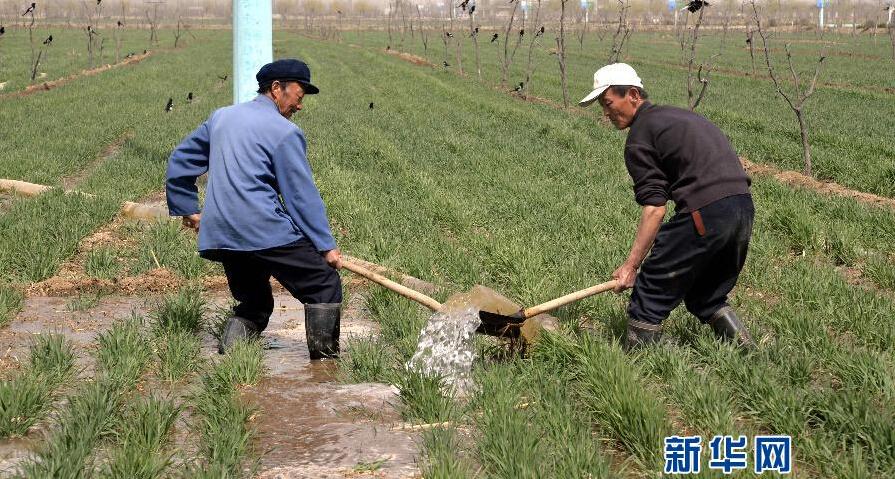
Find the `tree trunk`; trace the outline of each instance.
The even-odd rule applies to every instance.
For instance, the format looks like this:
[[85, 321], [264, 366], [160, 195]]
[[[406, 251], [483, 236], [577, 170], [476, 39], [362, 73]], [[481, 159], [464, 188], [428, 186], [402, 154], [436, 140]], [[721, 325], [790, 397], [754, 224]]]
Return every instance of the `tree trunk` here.
[[478, 33], [475, 31], [474, 18], [472, 14], [469, 16], [470, 20], [470, 33], [473, 39], [475, 55], [477, 76], [480, 82], [482, 79], [481, 68], [479, 46], [477, 39]]
[[568, 0], [561, 0], [560, 31], [560, 35], [557, 40], [558, 48], [557, 54], [559, 61], [561, 77], [561, 82], [563, 98], [563, 105], [567, 110], [569, 103], [568, 96], [567, 78], [565, 60], [565, 47], [564, 36], [565, 32], [564, 28], [565, 10], [566, 4]]
[[812, 176], [812, 163], [809, 139], [808, 134], [808, 127], [805, 120], [804, 115], [800, 108], [794, 110], [800, 127], [800, 133], [803, 149], [803, 163], [804, 167], [803, 171], [805, 175]]

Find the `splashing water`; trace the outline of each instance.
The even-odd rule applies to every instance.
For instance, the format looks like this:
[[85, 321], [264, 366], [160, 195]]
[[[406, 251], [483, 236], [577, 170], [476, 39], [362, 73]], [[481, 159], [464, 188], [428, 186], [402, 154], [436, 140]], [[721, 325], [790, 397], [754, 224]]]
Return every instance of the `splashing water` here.
[[492, 290], [480, 285], [467, 292], [453, 295], [444, 304], [441, 310], [433, 314], [421, 332], [416, 351], [406, 366], [425, 374], [442, 378], [444, 388], [459, 396], [463, 396], [470, 392], [473, 384], [471, 373], [475, 355], [475, 332], [480, 324], [479, 311], [483, 309], [503, 314], [510, 314], [518, 310], [519, 306]]
[[468, 306], [464, 308], [454, 308], [434, 313], [421, 332], [416, 352], [406, 366], [424, 374], [442, 378], [445, 389], [451, 390], [458, 395], [464, 395], [472, 385], [471, 371], [475, 355], [475, 332], [480, 323], [477, 307]]

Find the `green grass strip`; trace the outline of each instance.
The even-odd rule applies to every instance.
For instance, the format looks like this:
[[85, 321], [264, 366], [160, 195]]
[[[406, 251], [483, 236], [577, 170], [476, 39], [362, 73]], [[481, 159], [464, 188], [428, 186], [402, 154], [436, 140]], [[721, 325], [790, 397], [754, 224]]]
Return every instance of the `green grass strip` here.
[[167, 449], [170, 444], [170, 433], [181, 411], [173, 401], [149, 397], [127, 405], [123, 413], [118, 416], [115, 441], [116, 445], [108, 455], [108, 463], [103, 467], [99, 477], [118, 478], [148, 479], [167, 477], [166, 470], [172, 463], [172, 452]]
[[653, 393], [647, 390], [639, 370], [616, 345], [586, 334], [574, 339], [558, 334], [545, 334], [533, 350], [533, 358], [569, 381], [575, 392], [575, 399], [587, 414], [589, 419], [612, 437], [618, 444], [631, 453], [644, 469], [658, 469], [661, 465], [661, 455], [663, 440], [671, 430], [664, 406]]
[[211, 370], [202, 379], [202, 388], [190, 399], [196, 420], [195, 429], [199, 435], [199, 448], [201, 460], [189, 469], [187, 476], [207, 478], [234, 477], [246, 477], [246, 469], [253, 469], [251, 443], [252, 432], [247, 424], [255, 409], [240, 399], [238, 387], [258, 383], [264, 371], [262, 346], [259, 341], [240, 341], [233, 346], [222, 359], [215, 363]]
[[32, 478], [71, 478], [90, 477], [94, 471], [95, 448], [102, 438], [111, 433], [126, 395], [137, 382], [148, 361], [149, 355], [148, 345], [140, 331], [140, 319], [135, 317], [117, 324], [98, 336], [97, 367], [97, 378], [83, 384], [70, 398], [67, 408], [60, 413], [56, 426], [50, 430], [34, 455], [24, 462], [19, 472], [21, 477]]
[[35, 338], [30, 349], [30, 361], [23, 372], [9, 381], [0, 382], [0, 437], [24, 436], [31, 427], [48, 414], [53, 402], [56, 398], [59, 387], [71, 377], [74, 369], [74, 354], [69, 343], [60, 335], [40, 335]]

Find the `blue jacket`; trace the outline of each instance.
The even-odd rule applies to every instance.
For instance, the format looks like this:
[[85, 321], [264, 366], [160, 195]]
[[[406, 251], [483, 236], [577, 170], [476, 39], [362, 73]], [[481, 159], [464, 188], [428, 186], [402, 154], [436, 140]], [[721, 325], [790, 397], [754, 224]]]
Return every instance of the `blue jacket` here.
[[306, 143], [303, 131], [289, 120], [280, 115], [274, 101], [260, 94], [252, 101], [218, 109], [208, 119], [177, 146], [168, 160], [166, 191], [169, 213], [173, 216], [185, 216], [200, 212], [196, 179], [208, 171], [208, 178], [198, 240], [199, 251], [219, 249], [241, 251], [250, 251], [282, 246], [306, 237], [321, 252], [336, 248], [322, 200], [314, 182], [306, 156]]

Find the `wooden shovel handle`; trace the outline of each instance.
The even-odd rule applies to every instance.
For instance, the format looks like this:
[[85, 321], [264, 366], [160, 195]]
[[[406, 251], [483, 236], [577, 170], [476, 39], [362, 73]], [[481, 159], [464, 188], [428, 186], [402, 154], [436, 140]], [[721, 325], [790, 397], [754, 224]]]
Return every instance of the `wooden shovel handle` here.
[[343, 259], [342, 262], [342, 267], [354, 273], [378, 284], [390, 290], [425, 306], [434, 311], [439, 310], [442, 305], [436, 300], [422, 293], [406, 287], [383, 276], [367, 269], [359, 265]]
[[541, 304], [527, 308], [523, 312], [523, 317], [526, 319], [537, 315], [543, 313], [551, 311], [560, 307], [580, 300], [615, 288], [617, 284], [617, 280], [612, 280], [594, 286], [571, 293]]

